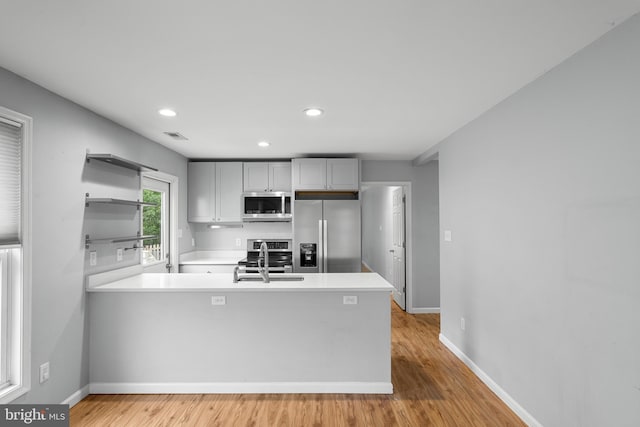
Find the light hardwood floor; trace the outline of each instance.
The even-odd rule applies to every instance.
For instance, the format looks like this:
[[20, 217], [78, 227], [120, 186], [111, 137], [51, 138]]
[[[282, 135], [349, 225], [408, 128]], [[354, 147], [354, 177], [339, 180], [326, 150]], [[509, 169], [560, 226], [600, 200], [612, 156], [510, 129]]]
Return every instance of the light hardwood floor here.
[[392, 380], [394, 387], [394, 395], [293, 395], [289, 394], [249, 395], [91, 395], [71, 409], [70, 426], [313, 426], [524, 426], [521, 420], [503, 403], [461, 362], [439, 342], [439, 314], [408, 315], [393, 304], [392, 317]]

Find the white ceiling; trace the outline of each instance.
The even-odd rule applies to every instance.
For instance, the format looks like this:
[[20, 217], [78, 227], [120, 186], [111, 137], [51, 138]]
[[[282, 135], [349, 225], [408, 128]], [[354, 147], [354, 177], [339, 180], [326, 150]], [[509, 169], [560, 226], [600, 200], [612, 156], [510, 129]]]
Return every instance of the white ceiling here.
[[[178, 0], [56, 0], [0, 0], [0, 65], [190, 158], [216, 158], [291, 157], [307, 154], [355, 154], [367, 159], [412, 159], [640, 10], [640, 0], [253, 0]], [[307, 119], [301, 112], [307, 106], [323, 107], [327, 113], [319, 119]], [[159, 117], [157, 109], [170, 106], [179, 112], [176, 118]], [[162, 132], [179, 131], [190, 141], [173, 141]], [[273, 144], [267, 149], [259, 149], [255, 143], [264, 138]]]

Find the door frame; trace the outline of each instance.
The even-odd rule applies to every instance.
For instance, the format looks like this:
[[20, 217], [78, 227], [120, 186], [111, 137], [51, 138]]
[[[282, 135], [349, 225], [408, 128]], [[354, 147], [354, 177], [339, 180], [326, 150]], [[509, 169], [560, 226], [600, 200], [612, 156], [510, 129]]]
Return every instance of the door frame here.
[[167, 260], [172, 266], [170, 273], [174, 273], [178, 271], [179, 258], [178, 251], [178, 215], [179, 201], [178, 197], [179, 183], [179, 177], [158, 171], [146, 171], [141, 173], [141, 184], [140, 188], [142, 189], [142, 176], [157, 180], [167, 182], [169, 185], [169, 250], [170, 258]]
[[413, 313], [413, 270], [412, 266], [413, 262], [412, 237], [412, 183], [409, 181], [362, 181], [360, 186], [396, 187], [398, 186], [403, 187], [406, 199], [405, 212], [405, 237], [406, 241], [405, 256], [405, 267], [406, 271], [405, 278], [406, 285], [405, 300], [405, 310], [409, 313]]

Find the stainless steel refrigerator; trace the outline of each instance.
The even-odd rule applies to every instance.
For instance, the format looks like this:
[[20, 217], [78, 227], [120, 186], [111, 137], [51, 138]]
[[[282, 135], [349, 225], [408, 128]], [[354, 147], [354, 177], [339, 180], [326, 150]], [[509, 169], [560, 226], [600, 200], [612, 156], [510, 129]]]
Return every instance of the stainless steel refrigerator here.
[[308, 273], [361, 272], [361, 213], [359, 200], [294, 200], [294, 263], [293, 272]]

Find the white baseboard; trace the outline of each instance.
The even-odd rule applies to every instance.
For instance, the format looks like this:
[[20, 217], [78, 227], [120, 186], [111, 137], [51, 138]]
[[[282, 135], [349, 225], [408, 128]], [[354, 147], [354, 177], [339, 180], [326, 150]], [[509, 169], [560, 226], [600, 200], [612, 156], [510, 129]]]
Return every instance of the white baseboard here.
[[439, 340], [451, 351], [467, 366], [471, 369], [474, 374], [486, 385], [524, 422], [529, 426], [538, 427], [542, 427], [542, 425], [488, 375], [467, 356], [448, 339], [443, 334], [439, 334]]
[[89, 395], [90, 386], [86, 385], [79, 390], [75, 392], [66, 399], [60, 403], [64, 404], [68, 404], [71, 409], [74, 406], [82, 400]]
[[245, 394], [268, 393], [286, 394], [293, 393], [319, 393], [378, 394], [393, 394], [393, 386], [391, 382], [289, 382], [275, 382], [271, 383], [90, 383], [89, 388], [89, 394]]
[[423, 307], [415, 308], [416, 307], [408, 309], [410, 310], [407, 311], [412, 314], [439, 314], [440, 312], [440, 307], [431, 307], [421, 308]]

